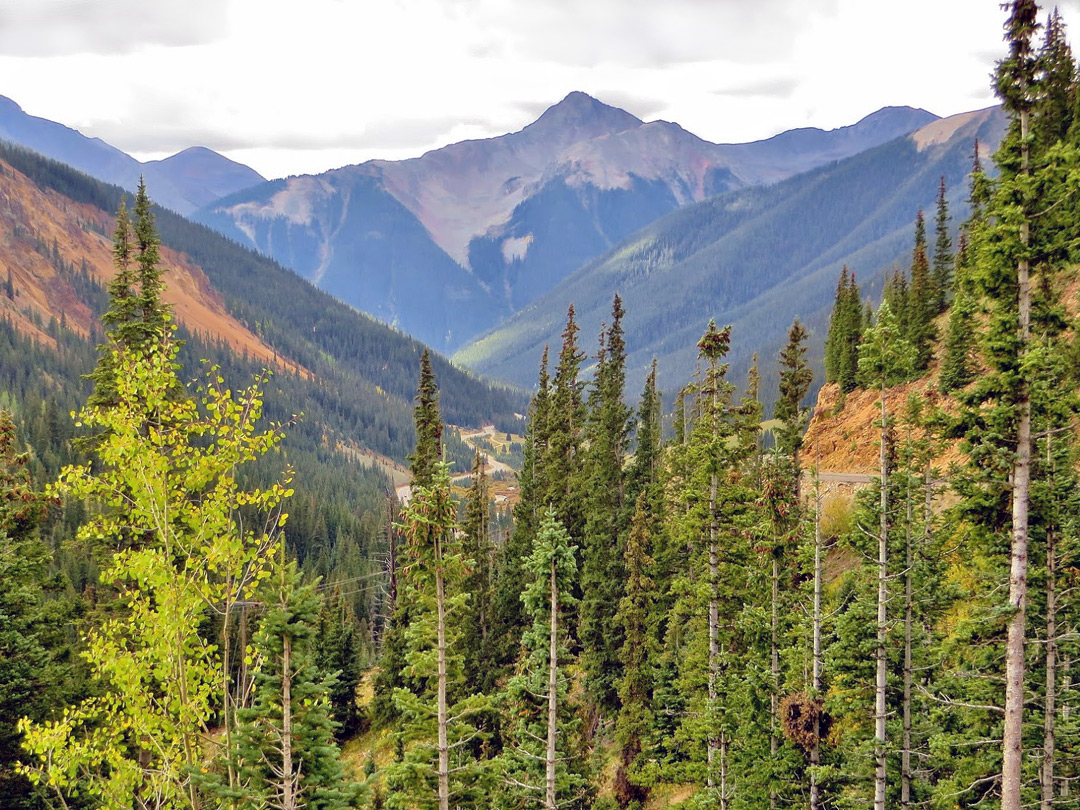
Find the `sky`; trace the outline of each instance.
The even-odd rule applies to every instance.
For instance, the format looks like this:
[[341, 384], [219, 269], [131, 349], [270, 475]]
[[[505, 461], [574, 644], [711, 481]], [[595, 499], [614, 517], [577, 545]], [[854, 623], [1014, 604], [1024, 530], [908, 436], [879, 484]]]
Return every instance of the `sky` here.
[[[1006, 15], [995, 0], [412, 0], [1, 0], [0, 10], [0, 94], [14, 99], [26, 112], [66, 124], [144, 160], [161, 158], [193, 145], [207, 146], [272, 178], [321, 171], [374, 158], [403, 159], [452, 142], [517, 131], [573, 90], [581, 90], [646, 120], [667, 119], [712, 142], [748, 142], [800, 126], [830, 129], [850, 124], [886, 105], [908, 105], [946, 116], [995, 104], [988, 77], [1003, 52], [1002, 27]], [[1080, 20], [1080, 0], [1059, 3], [1065, 21]]]

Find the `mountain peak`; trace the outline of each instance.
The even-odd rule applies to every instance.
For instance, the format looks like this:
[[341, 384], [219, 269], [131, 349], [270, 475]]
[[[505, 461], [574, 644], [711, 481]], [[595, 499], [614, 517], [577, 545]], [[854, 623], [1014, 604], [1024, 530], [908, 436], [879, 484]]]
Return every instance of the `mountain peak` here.
[[[922, 108], [913, 108], [909, 106], [887, 106], [867, 115], [854, 124], [849, 126], [851, 130], [870, 131], [877, 128], [888, 129], [894, 129], [898, 126], [907, 127], [912, 131], [939, 119], [940, 117]], [[840, 129], [848, 129], [847, 126]]]
[[525, 130], [555, 128], [576, 130], [590, 136], [619, 132], [643, 125], [642, 121], [624, 110], [608, 105], [582, 91], [573, 91], [558, 103], [550, 107], [534, 122], [525, 128]]
[[22, 108], [13, 100], [0, 94], [0, 112], [15, 114], [23, 112]]

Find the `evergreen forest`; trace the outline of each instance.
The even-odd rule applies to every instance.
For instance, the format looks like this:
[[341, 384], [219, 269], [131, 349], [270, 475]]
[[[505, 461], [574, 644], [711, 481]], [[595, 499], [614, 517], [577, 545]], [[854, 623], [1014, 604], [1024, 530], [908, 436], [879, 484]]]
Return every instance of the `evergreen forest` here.
[[[582, 336], [571, 304], [559, 344], [545, 351], [522, 429], [516, 392], [487, 387], [411, 341], [356, 318], [312, 288], [250, 284], [254, 272], [286, 273], [151, 204], [145, 186], [133, 198], [8, 146], [0, 158], [69, 198], [115, 209], [114, 278], [103, 288], [72, 266], [63, 269], [98, 305], [96, 348], [58, 322], [47, 325], [55, 349], [0, 321], [0, 808], [181, 810], [685, 808], [691, 810], [1080, 807], [1080, 334], [1076, 325], [1080, 218], [1080, 80], [1061, 17], [1020, 0], [1005, 7], [1005, 51], [992, 77], [1010, 129], [992, 157], [971, 143], [970, 216], [954, 228], [943, 176], [933, 212], [913, 211], [911, 266], [894, 270], [879, 302], [861, 295], [854, 267], [841, 271], [827, 335], [814, 335], [796, 318], [777, 357], [756, 357], [745, 380], [728, 377], [731, 345], [753, 339], [710, 321], [696, 343], [697, 374], [664, 396], [655, 363], [640, 392], [628, 390], [624, 303], [617, 294], [598, 337]], [[162, 244], [177, 246], [209, 267], [234, 312], [258, 305], [271, 344], [327, 380], [322, 387], [259, 366], [182, 327], [163, 301]], [[874, 405], [873, 475], [847, 500], [821, 472], [808, 425], [845, 431], [843, 402], [858, 397]], [[490, 459], [446, 426], [490, 422], [507, 435], [525, 430], [512, 511], [496, 502]], [[346, 437], [408, 464], [412, 487], [400, 501], [383, 472], [353, 464], [332, 443]], [[824, 344], [825, 382], [840, 404], [812, 414], [810, 347]]]

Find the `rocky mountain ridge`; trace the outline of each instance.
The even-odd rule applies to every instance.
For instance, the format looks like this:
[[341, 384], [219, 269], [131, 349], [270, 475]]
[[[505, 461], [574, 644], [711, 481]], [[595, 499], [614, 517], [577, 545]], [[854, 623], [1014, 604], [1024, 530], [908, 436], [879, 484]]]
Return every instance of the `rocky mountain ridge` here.
[[[520, 131], [489, 139], [460, 142], [405, 161], [373, 161], [320, 174], [273, 181], [220, 200], [197, 213], [198, 220], [281, 261], [342, 299], [446, 350], [455, 347], [532, 301], [589, 260], [666, 213], [724, 191], [769, 183], [882, 143], [936, 119], [928, 111], [888, 107], [851, 126], [829, 132], [803, 129], [751, 144], [712, 144], [667, 121], [646, 122], [585, 94], [575, 91]], [[424, 293], [432, 289], [454, 304], [450, 313]]]
[[996, 107], [935, 122], [881, 146], [772, 185], [742, 189], [681, 208], [643, 228], [579, 270], [487, 334], [455, 353], [455, 360], [482, 373], [527, 386], [534, 382], [544, 346], [558, 347], [568, 305], [573, 302], [582, 335], [595, 335], [610, 317], [612, 297], [618, 291], [627, 313], [624, 323], [628, 348], [628, 380], [632, 388], [640, 386], [654, 358], [658, 360], [662, 390], [676, 391], [694, 374], [696, 341], [710, 319], [734, 325], [730, 378], [741, 383], [756, 351], [763, 377], [763, 392], [775, 391], [775, 358], [796, 315], [812, 330], [810, 359], [820, 367], [821, 353], [836, 282], [845, 263], [856, 273], [863, 295], [878, 301], [886, 273], [910, 263], [916, 211], [932, 211], [940, 178], [945, 177], [954, 230], [966, 215], [967, 179], [976, 138], [986, 155], [994, 149], [1004, 130], [1005, 118]]

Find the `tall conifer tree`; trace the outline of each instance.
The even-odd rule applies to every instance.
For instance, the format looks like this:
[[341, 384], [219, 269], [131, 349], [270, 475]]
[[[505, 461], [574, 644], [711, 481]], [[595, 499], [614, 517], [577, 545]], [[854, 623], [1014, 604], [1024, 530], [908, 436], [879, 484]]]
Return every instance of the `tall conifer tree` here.
[[222, 790], [222, 798], [245, 810], [258, 810], [265, 807], [320, 810], [340, 810], [355, 806], [357, 790], [346, 777], [334, 738], [334, 725], [330, 716], [329, 694], [334, 682], [318, 670], [315, 660], [320, 601], [314, 585], [301, 586], [295, 565], [281, 565], [278, 581], [266, 589], [268, 609], [253, 639], [251, 654], [259, 664], [254, 677], [254, 696], [251, 706], [238, 711], [239, 727], [234, 740], [239, 789]]
[[497, 654], [501, 667], [506, 668], [513, 664], [520, 646], [520, 630], [523, 621], [521, 595], [525, 580], [523, 565], [530, 553], [547, 503], [548, 481], [548, 462], [551, 421], [551, 384], [548, 368], [549, 354], [546, 346], [541, 361], [537, 390], [530, 404], [523, 454], [523, 464], [519, 477], [519, 500], [513, 510], [514, 524], [509, 539], [499, 551], [495, 586], [493, 627], [496, 638]]
[[620, 706], [616, 724], [616, 734], [619, 751], [615, 789], [620, 805], [626, 808], [632, 801], [643, 805], [649, 793], [641, 785], [640, 770], [652, 728], [652, 672], [656, 648], [651, 626], [655, 584], [648, 574], [656, 565], [649, 555], [650, 527], [655, 518], [650, 514], [647, 493], [642, 492], [638, 498], [624, 553], [626, 585], [615, 620], [620, 627], [624, 641], [619, 653], [622, 671], [618, 686]]
[[509, 807], [538, 806], [546, 810], [587, 807], [590, 791], [579, 739], [580, 723], [573, 710], [568, 666], [572, 661], [566, 615], [575, 602], [576, 556], [570, 537], [550, 507], [545, 511], [536, 541], [526, 564], [529, 582], [521, 595], [528, 621], [522, 636], [523, 658], [519, 673], [508, 682], [505, 697], [511, 718], [507, 730], [507, 744], [501, 763], [506, 779]]
[[944, 175], [940, 178], [935, 217], [935, 242], [931, 275], [934, 298], [933, 315], [944, 312], [953, 292], [953, 266], [952, 245], [948, 226], [949, 218], [945, 179]]
[[548, 418], [548, 441], [544, 463], [545, 479], [544, 503], [555, 507], [557, 517], [572, 537], [582, 538], [585, 524], [584, 461], [583, 450], [587, 413], [582, 394], [583, 384], [579, 379], [579, 372], [584, 356], [579, 348], [577, 337], [579, 330], [574, 318], [574, 306], [570, 304], [558, 362], [552, 382]]
[[465, 554], [470, 569], [464, 583], [464, 589], [469, 595], [462, 634], [464, 657], [465, 680], [480, 692], [488, 695], [493, 691], [498, 671], [493, 617], [494, 587], [493, 575], [495, 548], [492, 535], [490, 490], [486, 470], [486, 458], [477, 449], [472, 468], [472, 482], [466, 496], [461, 530]]
[[589, 402], [588, 455], [586, 461], [588, 480], [588, 510], [585, 530], [581, 584], [582, 594], [580, 639], [583, 645], [583, 661], [590, 695], [605, 713], [617, 709], [616, 687], [619, 674], [619, 649], [622, 644], [621, 630], [613, 620], [622, 595], [624, 575], [622, 549], [625, 542], [626, 519], [624, 462], [630, 430], [630, 412], [624, 403], [625, 355], [622, 321], [624, 311], [617, 294], [613, 303], [611, 324], [602, 335], [596, 374]]
[[932, 343], [935, 335], [932, 320], [936, 312], [937, 293], [934, 282], [931, 277], [928, 257], [924, 215], [921, 210], [917, 213], [915, 225], [915, 241], [910, 272], [911, 280], [906, 337], [915, 349], [916, 355], [915, 370], [920, 371], [927, 368], [932, 352]]
[[429, 351], [425, 348], [421, 356], [418, 387], [414, 409], [414, 420], [417, 437], [415, 450], [409, 457], [413, 485], [417, 487], [431, 487], [436, 464], [442, 460], [442, 446], [441, 441], [443, 425], [439, 409], [437, 386], [431, 364]]

